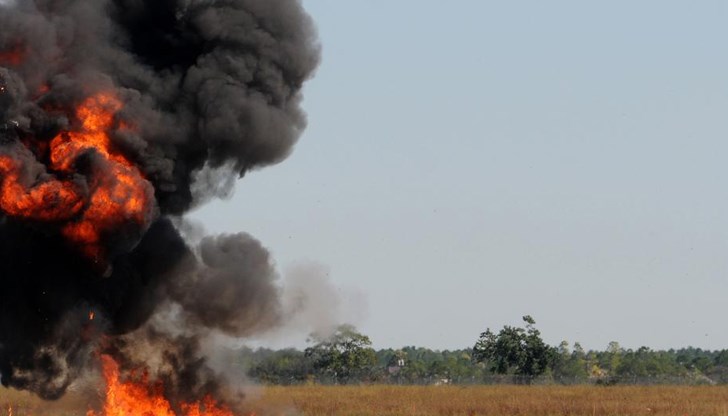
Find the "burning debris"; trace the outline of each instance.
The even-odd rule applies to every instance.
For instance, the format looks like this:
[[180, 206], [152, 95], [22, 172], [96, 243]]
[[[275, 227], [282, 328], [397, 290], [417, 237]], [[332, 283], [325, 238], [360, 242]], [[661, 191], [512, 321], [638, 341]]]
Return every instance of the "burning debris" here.
[[[197, 247], [189, 247], [169, 220], [213, 196], [200, 191], [221, 186], [194, 186], [199, 171], [226, 168], [230, 175], [243, 176], [248, 170], [279, 162], [287, 156], [306, 123], [300, 106], [302, 86], [316, 67], [319, 55], [313, 25], [297, 0], [21, 0], [0, 3], [0, 165], [0, 375], [3, 385], [32, 391], [47, 399], [58, 398], [87, 369], [101, 362], [108, 385], [119, 389], [104, 407], [105, 414], [128, 413], [121, 391], [146, 397], [161, 407], [151, 414], [228, 415], [240, 396], [206, 364], [199, 340], [214, 332], [240, 337], [275, 325], [281, 314], [274, 270], [267, 251], [255, 239], [244, 233], [203, 238]], [[221, 175], [203, 175], [228, 184], [230, 179]]]

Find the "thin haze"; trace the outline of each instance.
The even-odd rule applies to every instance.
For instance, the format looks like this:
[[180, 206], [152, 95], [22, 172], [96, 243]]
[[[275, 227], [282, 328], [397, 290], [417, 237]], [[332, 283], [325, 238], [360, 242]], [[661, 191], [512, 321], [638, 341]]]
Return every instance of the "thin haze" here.
[[310, 125], [286, 164], [254, 172], [241, 182], [231, 200], [211, 204], [193, 214], [212, 231], [246, 230], [261, 239], [281, 267], [305, 259], [328, 264], [334, 283], [366, 293], [369, 315], [356, 325], [380, 347], [415, 345], [437, 348], [470, 347], [484, 328], [519, 323], [521, 315], [532, 314], [548, 343], [581, 341], [585, 347], [603, 349], [613, 339], [625, 346], [726, 348], [728, 340], [724, 319], [728, 289], [728, 176], [725, 160], [728, 154], [728, 5], [723, 1], [499, 2], [383, 1], [352, 2], [309, 0], [304, 3], [317, 25], [323, 49], [322, 65], [306, 89], [304, 105]]

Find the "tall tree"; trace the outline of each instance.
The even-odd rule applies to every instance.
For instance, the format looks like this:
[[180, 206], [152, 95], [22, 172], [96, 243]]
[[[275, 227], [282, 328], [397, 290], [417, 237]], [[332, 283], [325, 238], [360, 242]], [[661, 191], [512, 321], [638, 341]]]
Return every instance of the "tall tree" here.
[[477, 362], [485, 362], [493, 372], [500, 374], [513, 374], [530, 378], [544, 373], [549, 367], [553, 360], [556, 353], [553, 348], [545, 344], [541, 338], [540, 333], [535, 327], [535, 320], [529, 315], [523, 317], [523, 321], [526, 323], [525, 328], [504, 326], [497, 335], [488, 328], [481, 334], [473, 349], [473, 359]]
[[305, 350], [305, 355], [312, 359], [314, 367], [320, 375], [330, 378], [337, 383], [346, 383], [352, 379], [362, 380], [368, 378], [376, 363], [376, 353], [371, 347], [371, 342], [368, 336], [361, 334], [352, 325], [340, 325], [331, 337], [323, 337], [313, 334], [312, 339], [316, 344]]

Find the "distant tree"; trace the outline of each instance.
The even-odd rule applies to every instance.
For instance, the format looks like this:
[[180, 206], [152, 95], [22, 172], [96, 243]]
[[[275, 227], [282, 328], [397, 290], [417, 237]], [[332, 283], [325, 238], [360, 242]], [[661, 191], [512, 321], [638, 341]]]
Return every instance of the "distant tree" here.
[[472, 360], [472, 350], [456, 350], [451, 352], [447, 351], [443, 352], [443, 356], [448, 369], [449, 375], [453, 382], [458, 383], [469, 382], [473, 382], [480, 371], [479, 366], [475, 365]]
[[713, 358], [714, 364], [708, 375], [712, 379], [716, 382], [724, 383], [728, 383], [728, 350], [723, 349], [725, 350], [715, 351]]
[[[616, 374], [621, 377], [622, 382], [635, 382], [644, 379], [652, 380], [660, 378], [685, 376], [688, 372], [688, 368], [683, 364], [678, 361], [677, 354], [664, 351], [654, 351], [647, 347], [643, 346], [636, 350], [625, 350]], [[688, 363], [689, 367], [693, 363]]]
[[489, 328], [481, 334], [473, 349], [473, 359], [477, 362], [486, 362], [492, 371], [498, 374], [513, 374], [530, 378], [544, 373], [549, 367], [553, 360], [556, 353], [554, 349], [543, 342], [539, 332], [535, 327], [535, 320], [530, 316], [524, 316], [525, 328], [505, 326], [498, 334], [493, 333]]
[[351, 325], [340, 325], [332, 336], [324, 337], [314, 334], [311, 337], [315, 344], [305, 350], [305, 356], [311, 359], [315, 370], [325, 378], [329, 378], [338, 383], [346, 383], [350, 381], [367, 379], [372, 373], [377, 360], [375, 352], [371, 347], [371, 342], [369, 337], [360, 333]]
[[285, 349], [277, 351], [271, 351], [258, 358], [249, 368], [248, 373], [252, 378], [262, 383], [271, 384], [290, 384], [301, 383], [305, 381], [307, 376], [313, 372], [311, 361], [301, 351], [293, 349]]
[[564, 383], [573, 383], [582, 382], [587, 379], [589, 374], [587, 369], [588, 363], [585, 352], [578, 342], [574, 344], [573, 351], [569, 350], [569, 345], [567, 341], [563, 341], [557, 348], [553, 357], [553, 368], [554, 376]]
[[615, 341], [611, 341], [608, 345], [607, 350], [599, 356], [599, 363], [600, 367], [606, 370], [611, 375], [615, 374], [620, 366], [624, 352], [622, 348], [619, 343]]

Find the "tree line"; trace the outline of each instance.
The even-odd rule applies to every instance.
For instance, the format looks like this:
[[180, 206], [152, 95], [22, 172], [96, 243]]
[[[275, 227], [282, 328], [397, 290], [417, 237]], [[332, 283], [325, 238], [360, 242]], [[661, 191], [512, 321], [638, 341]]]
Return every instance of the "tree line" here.
[[665, 350], [653, 350], [647, 347], [624, 349], [616, 342], [611, 342], [604, 351], [584, 350], [578, 342], [571, 345], [564, 340], [557, 346], [550, 346], [543, 341], [532, 317], [523, 316], [524, 327], [505, 326], [497, 332], [488, 329], [480, 335], [472, 348], [439, 351], [421, 347], [409, 346], [399, 349], [372, 349], [370, 338], [349, 325], [341, 325], [332, 336], [324, 337], [312, 336], [312, 345], [304, 350], [290, 349], [277, 350], [244, 348], [240, 353], [241, 364], [249, 376], [258, 382], [266, 384], [294, 384], [311, 383], [334, 384], [383, 383], [402, 384], [490, 384], [499, 383], [532, 384], [728, 384], [728, 349], [713, 351], [693, 347]]

